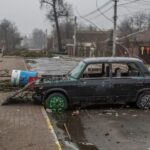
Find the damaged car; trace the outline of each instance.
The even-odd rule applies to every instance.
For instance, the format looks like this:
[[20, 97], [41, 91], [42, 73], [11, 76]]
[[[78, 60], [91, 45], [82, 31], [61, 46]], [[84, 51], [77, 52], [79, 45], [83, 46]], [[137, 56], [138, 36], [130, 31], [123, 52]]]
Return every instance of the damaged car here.
[[96, 58], [89, 58], [85, 59], [78, 64], [74, 69], [64, 76], [46, 76], [37, 81], [35, 87], [35, 93], [33, 97], [35, 101], [41, 102], [46, 108], [53, 109], [65, 110], [75, 105], [86, 106], [84, 105], [99, 104], [119, 104], [136, 103], [137, 107], [142, 109], [146, 109], [150, 108], [150, 73], [144, 65], [142, 60], [136, 58], [122, 57], [98, 57]]

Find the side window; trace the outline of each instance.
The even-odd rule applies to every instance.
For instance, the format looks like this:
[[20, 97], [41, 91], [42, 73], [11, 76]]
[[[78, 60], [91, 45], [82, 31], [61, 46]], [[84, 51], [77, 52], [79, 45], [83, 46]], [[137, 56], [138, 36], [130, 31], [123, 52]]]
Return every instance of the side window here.
[[112, 66], [112, 76], [115, 77], [119, 77], [128, 76], [128, 69], [129, 69], [127, 64], [121, 63], [113, 63]]
[[138, 77], [142, 76], [142, 74], [139, 69], [135, 63], [113, 63], [112, 66], [112, 76], [115, 77]]
[[138, 67], [135, 63], [129, 63], [128, 66], [129, 70], [128, 68], [128, 76], [131, 77], [138, 77], [143, 76], [142, 73]]
[[87, 66], [83, 73], [82, 78], [96, 78], [109, 77], [110, 71], [109, 64], [107, 63], [100, 63], [96, 64], [91, 64]]

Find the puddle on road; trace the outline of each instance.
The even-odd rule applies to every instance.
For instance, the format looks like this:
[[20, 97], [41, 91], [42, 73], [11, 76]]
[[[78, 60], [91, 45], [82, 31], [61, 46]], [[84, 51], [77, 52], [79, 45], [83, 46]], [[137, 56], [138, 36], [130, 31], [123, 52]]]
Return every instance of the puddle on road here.
[[87, 141], [84, 135], [84, 130], [81, 123], [80, 116], [78, 115], [73, 117], [71, 112], [65, 112], [60, 114], [56, 114], [48, 115], [52, 117], [52, 121], [53, 119], [56, 123], [56, 126], [63, 131], [63, 133], [65, 137], [63, 143], [64, 141], [65, 145], [73, 150], [98, 150], [95, 145]]

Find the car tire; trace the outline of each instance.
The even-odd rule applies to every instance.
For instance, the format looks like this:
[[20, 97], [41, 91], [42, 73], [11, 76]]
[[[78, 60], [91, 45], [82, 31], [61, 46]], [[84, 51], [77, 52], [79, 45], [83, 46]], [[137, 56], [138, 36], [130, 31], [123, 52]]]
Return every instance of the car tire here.
[[150, 91], [146, 91], [140, 94], [136, 103], [137, 107], [141, 109], [150, 109]]
[[63, 94], [59, 93], [53, 93], [51, 94], [50, 94], [46, 100], [45, 104], [46, 108], [53, 110], [51, 111], [53, 112], [57, 112], [66, 110], [68, 108], [68, 104], [67, 99]]

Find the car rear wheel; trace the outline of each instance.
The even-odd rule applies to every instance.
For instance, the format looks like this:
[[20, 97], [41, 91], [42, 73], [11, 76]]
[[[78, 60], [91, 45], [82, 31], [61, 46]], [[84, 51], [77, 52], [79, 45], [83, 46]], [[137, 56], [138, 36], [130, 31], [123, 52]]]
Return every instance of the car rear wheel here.
[[46, 108], [50, 109], [54, 112], [57, 112], [66, 110], [68, 107], [67, 99], [66, 98], [63, 94], [59, 93], [54, 93], [50, 95], [46, 100]]
[[150, 109], [150, 91], [146, 91], [144, 92], [141, 94], [140, 94], [136, 103], [138, 108], [143, 109]]

